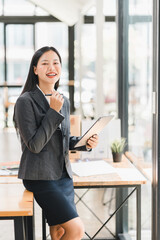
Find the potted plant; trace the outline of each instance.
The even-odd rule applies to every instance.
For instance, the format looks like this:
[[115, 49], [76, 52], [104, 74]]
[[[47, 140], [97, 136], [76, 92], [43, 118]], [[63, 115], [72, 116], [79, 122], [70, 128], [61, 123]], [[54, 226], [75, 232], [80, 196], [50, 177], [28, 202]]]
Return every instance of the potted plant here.
[[126, 139], [124, 138], [118, 138], [120, 139], [116, 139], [112, 142], [110, 148], [111, 146], [111, 149], [113, 157], [113, 161], [116, 162], [120, 162], [122, 157], [123, 152], [126, 145]]

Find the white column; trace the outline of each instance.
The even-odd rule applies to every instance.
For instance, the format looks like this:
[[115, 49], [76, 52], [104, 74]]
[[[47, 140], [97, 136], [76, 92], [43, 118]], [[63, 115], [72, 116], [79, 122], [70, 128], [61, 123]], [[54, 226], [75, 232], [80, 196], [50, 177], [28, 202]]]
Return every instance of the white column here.
[[103, 83], [103, 26], [104, 22], [103, 7], [103, 0], [96, 0], [96, 14], [95, 18], [96, 30], [96, 82], [97, 86], [96, 91], [96, 117], [103, 115], [104, 111], [104, 102]]
[[77, 58], [78, 68], [77, 66], [78, 74], [79, 88], [80, 100], [80, 115], [83, 116], [82, 105], [82, 96], [81, 98], [82, 92], [82, 32], [83, 20], [83, 16], [80, 12], [79, 17], [79, 19], [77, 25], [77, 51], [78, 49], [77, 54]]

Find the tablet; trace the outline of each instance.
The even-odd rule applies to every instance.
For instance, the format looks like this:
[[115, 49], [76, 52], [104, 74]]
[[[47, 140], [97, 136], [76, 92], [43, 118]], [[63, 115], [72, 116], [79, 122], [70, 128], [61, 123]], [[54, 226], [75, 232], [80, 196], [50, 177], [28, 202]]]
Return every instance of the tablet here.
[[107, 116], [103, 116], [97, 119], [97, 120], [87, 131], [80, 139], [76, 144], [74, 147], [80, 147], [86, 145], [87, 140], [92, 136], [96, 134], [98, 135], [102, 130], [111, 120], [111, 118], [112, 120], [114, 116], [113, 115], [109, 115]]

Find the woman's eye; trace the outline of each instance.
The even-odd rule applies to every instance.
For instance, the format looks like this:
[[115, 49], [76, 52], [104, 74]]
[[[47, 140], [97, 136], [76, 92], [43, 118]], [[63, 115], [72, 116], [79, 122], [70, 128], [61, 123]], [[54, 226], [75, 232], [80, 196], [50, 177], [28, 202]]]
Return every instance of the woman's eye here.
[[44, 63], [41, 65], [48, 65], [48, 63]]

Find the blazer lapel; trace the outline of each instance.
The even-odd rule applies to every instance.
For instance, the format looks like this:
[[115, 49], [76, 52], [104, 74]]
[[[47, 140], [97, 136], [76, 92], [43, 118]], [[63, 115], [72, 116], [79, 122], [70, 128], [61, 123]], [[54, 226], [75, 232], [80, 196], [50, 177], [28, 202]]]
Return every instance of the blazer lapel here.
[[29, 93], [33, 96], [32, 97], [41, 108], [46, 112], [49, 108], [49, 104], [43, 93], [36, 87], [35, 90], [34, 90]]

